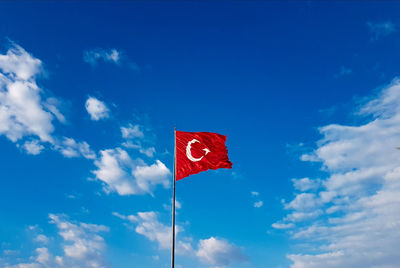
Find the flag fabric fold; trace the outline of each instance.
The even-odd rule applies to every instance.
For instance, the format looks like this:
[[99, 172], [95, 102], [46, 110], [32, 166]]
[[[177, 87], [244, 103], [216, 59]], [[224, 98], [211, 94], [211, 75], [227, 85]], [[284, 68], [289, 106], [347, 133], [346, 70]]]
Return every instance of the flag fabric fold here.
[[227, 148], [225, 144], [227, 136], [215, 133], [207, 132], [190, 132], [176, 131], [176, 180], [182, 179], [190, 175], [211, 169], [215, 170], [221, 168], [232, 168], [232, 163], [229, 161]]

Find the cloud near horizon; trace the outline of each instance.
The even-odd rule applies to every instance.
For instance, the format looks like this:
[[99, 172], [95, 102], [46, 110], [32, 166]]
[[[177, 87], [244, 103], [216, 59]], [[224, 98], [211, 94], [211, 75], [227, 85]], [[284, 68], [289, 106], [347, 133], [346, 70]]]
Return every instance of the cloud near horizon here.
[[293, 262], [291, 268], [316, 268], [323, 267], [330, 268], [397, 267], [400, 262], [400, 254], [397, 249], [400, 245], [400, 235], [397, 231], [400, 227], [400, 150], [396, 149], [400, 144], [400, 80], [397, 78], [381, 90], [380, 94], [361, 106], [355, 115], [369, 120], [365, 124], [350, 126], [333, 124], [322, 127], [319, 130], [323, 138], [317, 142], [317, 147], [312, 153], [301, 156], [302, 161], [320, 162], [327, 175], [324, 179], [308, 179], [292, 180], [296, 189], [294, 200], [283, 205], [290, 213], [281, 221], [272, 225], [277, 229], [290, 229], [291, 237], [303, 243], [313, 242], [320, 246], [307, 252], [301, 250], [297, 253], [288, 254], [288, 258]]
[[29, 262], [14, 263], [14, 264], [5, 263], [5, 268], [46, 268], [50, 267], [55, 268], [81, 267], [94, 268], [103, 268], [108, 267], [104, 258], [104, 254], [106, 247], [104, 239], [99, 233], [109, 232], [109, 228], [103, 225], [91, 224], [71, 221], [68, 216], [62, 214], [58, 215], [54, 214], [49, 214], [50, 223], [55, 224], [58, 230], [58, 235], [63, 239], [60, 245], [63, 254], [54, 254], [49, 247], [43, 246], [48, 243], [49, 239], [42, 234], [36, 235], [35, 242], [40, 244], [34, 251], [36, 254], [31, 257]]
[[[182, 226], [176, 224], [176, 233], [177, 237], [176, 244], [176, 254], [195, 257], [202, 262], [210, 265], [213, 267], [228, 267], [231, 263], [247, 261], [248, 257], [242, 253], [242, 249], [236, 246], [224, 239], [220, 239], [215, 237], [211, 237], [207, 239], [199, 240], [196, 249], [192, 248], [193, 237], [180, 235], [184, 230]], [[152, 211], [147, 212], [139, 212], [135, 215], [124, 215], [114, 212], [113, 215], [130, 223], [136, 226], [135, 229], [136, 233], [144, 236], [151, 241], [156, 242], [161, 250], [171, 249], [171, 236], [172, 238], [171, 226], [161, 223], [158, 218], [158, 213]]]

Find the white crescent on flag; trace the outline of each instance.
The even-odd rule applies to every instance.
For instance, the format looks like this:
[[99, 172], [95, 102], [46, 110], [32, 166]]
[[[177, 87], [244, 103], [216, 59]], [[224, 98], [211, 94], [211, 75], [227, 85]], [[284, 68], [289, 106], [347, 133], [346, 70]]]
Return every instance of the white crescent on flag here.
[[[196, 143], [196, 142], [201, 143], [196, 139], [192, 139], [194, 140], [189, 141], [186, 147], [186, 154], [187, 158], [193, 162], [197, 162], [203, 159], [204, 156], [199, 157], [201, 158], [196, 158], [192, 156], [191, 149], [191, 144]], [[207, 148], [205, 148], [201, 150], [203, 150], [205, 151], [205, 155], [206, 155], [211, 151]]]

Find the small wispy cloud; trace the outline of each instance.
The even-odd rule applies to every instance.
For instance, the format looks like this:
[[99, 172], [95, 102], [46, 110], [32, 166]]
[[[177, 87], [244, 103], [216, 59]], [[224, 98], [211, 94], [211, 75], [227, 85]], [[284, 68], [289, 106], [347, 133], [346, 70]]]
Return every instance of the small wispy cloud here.
[[372, 35], [371, 40], [377, 40], [383, 37], [395, 32], [397, 30], [395, 24], [389, 21], [385, 21], [387, 22], [381, 22], [377, 23], [367, 22], [367, 25], [369, 30], [371, 34]]
[[353, 71], [351, 71], [353, 70], [344, 66], [341, 66], [339, 72], [334, 75], [335, 78], [338, 78], [339, 77], [351, 75]]
[[263, 201], [258, 201], [254, 203], [254, 207], [256, 208], [260, 208], [263, 204]]
[[[259, 201], [255, 201], [253, 205], [255, 208], [259, 208], [263, 206], [263, 201], [261, 200], [257, 200]], [[259, 197], [260, 193], [256, 191], [253, 191], [250, 193], [253, 198], [255, 198], [259, 199]]]
[[282, 223], [276, 222], [278, 223], [273, 223], [272, 226], [274, 229], [289, 229], [294, 227], [295, 225], [292, 223]]
[[123, 126], [120, 127], [122, 137], [125, 141], [122, 144], [122, 146], [128, 149], [135, 149], [137, 150], [148, 157], [153, 157], [156, 151], [156, 150], [153, 146], [149, 146], [149, 144], [148, 143], [146, 147], [146, 141], [144, 131], [144, 127], [138, 124], [134, 125], [130, 123], [129, 125]]
[[84, 61], [89, 64], [93, 66], [97, 65], [99, 61], [108, 62], [116, 64], [119, 64], [121, 59], [121, 52], [116, 49], [108, 49], [108, 50], [100, 48], [95, 48], [97, 49], [88, 50], [84, 51], [83, 58]]
[[101, 63], [101, 62], [114, 64], [119, 66], [123, 66], [136, 72], [141, 72], [143, 68], [136, 63], [130, 60], [125, 53], [115, 48], [110, 49], [98, 48], [87, 50], [83, 51], [83, 61], [94, 67]]
[[68, 158], [70, 158], [82, 156], [86, 158], [87, 159], [94, 159], [96, 158], [96, 154], [91, 150], [89, 144], [86, 142], [76, 142], [74, 139], [70, 138], [64, 137], [62, 141], [56, 146], [55, 146], [60, 153], [64, 156]]
[[[123, 215], [114, 211], [113, 215], [119, 218], [127, 221], [134, 225], [136, 233], [144, 236], [151, 241], [156, 242], [160, 249], [171, 249], [171, 243], [172, 231], [170, 225], [162, 223], [159, 219], [157, 212], [151, 211], [146, 212], [139, 212], [135, 215]], [[176, 249], [176, 253], [180, 255], [188, 255], [193, 253], [193, 249], [190, 242], [191, 238], [187, 238], [183, 239], [177, 240]], [[177, 235], [183, 230], [183, 226], [176, 225], [175, 230]]]
[[120, 128], [121, 130], [122, 137], [126, 139], [141, 138], [145, 137], [143, 131], [139, 128], [142, 128], [138, 125], [134, 125], [130, 124], [128, 125]]

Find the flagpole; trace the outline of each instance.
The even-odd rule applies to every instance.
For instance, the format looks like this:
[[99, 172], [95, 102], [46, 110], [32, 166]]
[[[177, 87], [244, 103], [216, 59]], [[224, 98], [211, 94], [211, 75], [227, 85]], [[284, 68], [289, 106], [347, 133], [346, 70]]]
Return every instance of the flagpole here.
[[175, 249], [175, 192], [176, 172], [176, 127], [174, 127], [174, 158], [173, 177], [173, 191], [172, 210], [172, 243], [171, 262], [171, 268], [174, 268], [174, 264], [175, 260], [174, 261]]

